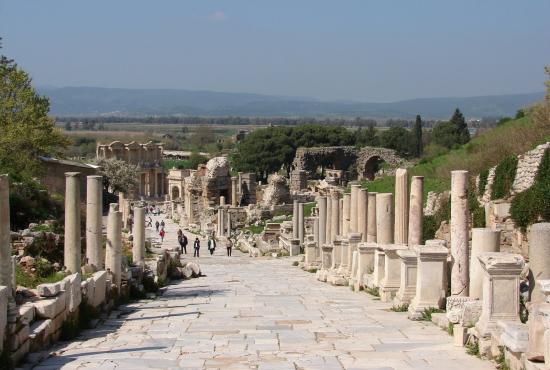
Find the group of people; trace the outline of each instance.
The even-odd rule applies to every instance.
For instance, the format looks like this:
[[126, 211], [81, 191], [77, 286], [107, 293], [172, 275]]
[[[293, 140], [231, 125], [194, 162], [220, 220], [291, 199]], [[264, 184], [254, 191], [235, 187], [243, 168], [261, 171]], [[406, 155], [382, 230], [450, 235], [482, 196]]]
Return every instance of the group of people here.
[[[180, 246], [182, 254], [187, 254], [188, 238], [180, 228], [177, 232], [178, 238], [178, 242]], [[217, 245], [215, 238], [213, 236], [209, 236], [207, 244], [207, 247], [211, 255], [213, 255]], [[193, 243], [194, 257], [200, 257], [200, 249], [201, 247], [200, 240], [197, 236]], [[226, 246], [227, 256], [232, 256], [233, 243], [228, 237]]]

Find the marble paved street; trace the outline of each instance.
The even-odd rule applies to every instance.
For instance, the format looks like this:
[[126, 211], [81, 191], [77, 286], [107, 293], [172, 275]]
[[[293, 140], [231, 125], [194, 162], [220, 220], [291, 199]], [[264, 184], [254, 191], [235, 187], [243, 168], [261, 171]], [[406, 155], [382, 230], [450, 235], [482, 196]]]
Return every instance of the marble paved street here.
[[209, 256], [204, 246], [199, 263], [207, 276], [169, 285], [159, 299], [124, 305], [96, 329], [84, 332], [75, 341], [59, 346], [54, 354], [37, 365], [35, 369], [85, 369], [90, 368], [113, 369], [257, 369], [261, 370], [290, 369], [457, 369], [494, 369], [492, 363], [467, 355], [464, 349], [454, 347], [450, 335], [430, 323], [409, 321], [404, 314], [388, 311], [390, 305], [381, 303], [363, 292], [355, 293], [346, 287], [333, 287], [315, 280], [314, 275], [291, 266], [292, 259], [252, 259], [236, 251], [232, 258], [225, 257], [223, 248], [219, 248], [213, 256]]

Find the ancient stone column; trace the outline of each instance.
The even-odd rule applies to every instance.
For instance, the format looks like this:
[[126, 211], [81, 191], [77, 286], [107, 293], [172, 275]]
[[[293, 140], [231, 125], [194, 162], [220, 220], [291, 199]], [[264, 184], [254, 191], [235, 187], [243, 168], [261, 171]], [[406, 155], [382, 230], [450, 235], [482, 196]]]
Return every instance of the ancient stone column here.
[[327, 198], [321, 195], [318, 199], [317, 204], [319, 211], [319, 247], [321, 247], [325, 244], [327, 232], [326, 231], [327, 206]]
[[326, 197], [327, 204], [326, 211], [326, 230], [325, 243], [327, 244], [331, 244], [332, 242], [332, 198], [330, 195]]
[[9, 195], [9, 180], [8, 175], [0, 175], [0, 286], [4, 286], [7, 287], [7, 293], [11, 298], [12, 292], [12, 268], [11, 247], [10, 218]]
[[133, 238], [133, 246], [132, 250], [133, 256], [133, 262], [139, 265], [143, 265], [145, 257], [145, 210], [143, 207], [139, 207], [135, 206], [134, 209], [134, 215]]
[[219, 199], [219, 204], [220, 206], [224, 206], [226, 205], [226, 201], [225, 196], [220, 196]]
[[408, 240], [408, 174], [406, 169], [397, 169], [395, 177], [395, 222], [394, 233], [395, 231], [394, 240], [395, 244], [407, 244]]
[[298, 240], [299, 236], [299, 204], [298, 200], [294, 200], [293, 203], [293, 220], [292, 218], [293, 224], [293, 238]]
[[218, 223], [219, 231], [219, 235], [220, 237], [225, 235], [225, 213], [223, 208], [219, 208], [218, 210], [219, 220], [218, 219], [219, 225]]
[[478, 258], [484, 271], [482, 312], [480, 317], [475, 326], [480, 337], [489, 337], [492, 332], [499, 331], [497, 321], [504, 321], [520, 323], [519, 314], [520, 301], [519, 300], [520, 293], [519, 289], [520, 281], [520, 275], [524, 266], [524, 260], [522, 256], [517, 254], [493, 252], [482, 253]]
[[331, 195], [331, 241], [334, 241], [339, 234], [340, 236], [339, 229], [339, 194], [338, 192], [333, 192]]
[[237, 207], [237, 202], [238, 204], [237, 197], [237, 177], [231, 177], [231, 203], [232, 207]]
[[359, 189], [358, 192], [358, 211], [357, 209], [358, 214], [357, 218], [358, 220], [357, 233], [361, 233], [361, 241], [366, 242], [367, 240], [368, 208], [368, 191], [365, 189]]
[[110, 271], [113, 277], [113, 282], [119, 289], [121, 285], [121, 273], [122, 269], [121, 258], [122, 254], [121, 213], [118, 209], [118, 205], [111, 202], [107, 222], [107, 234], [106, 251], [105, 258], [106, 256], [105, 265], [106, 269]]
[[313, 240], [318, 247], [319, 245], [319, 217], [314, 217], [313, 220]]
[[500, 231], [494, 231], [488, 228], [474, 228], [472, 231], [472, 245], [470, 265], [470, 276], [469, 295], [471, 298], [480, 299], [482, 298], [483, 282], [483, 269], [478, 258], [482, 253], [489, 252], [496, 252], [500, 251]]
[[451, 253], [452, 259], [451, 282], [451, 296], [469, 296], [469, 255], [468, 198], [467, 190], [468, 184], [468, 171], [452, 171], [451, 184]]
[[539, 223], [531, 226], [530, 232], [528, 237], [529, 243], [529, 270], [530, 268], [529, 280], [531, 300], [532, 303], [540, 303], [545, 301], [544, 296], [537, 285], [536, 281], [550, 279], [550, 223]]
[[378, 244], [393, 244], [394, 240], [394, 226], [393, 201], [393, 194], [389, 193], [378, 193], [376, 196], [376, 235]]
[[351, 204], [351, 198], [350, 194], [344, 194], [343, 199], [343, 218], [342, 231], [342, 235], [345, 237], [350, 231], [350, 222], [351, 208], [350, 210]]
[[103, 179], [102, 176], [87, 176], [87, 193], [86, 222], [86, 256], [88, 265], [92, 265], [94, 269], [99, 270], [103, 268], [102, 253], [102, 211], [103, 207], [102, 198]]
[[350, 224], [350, 231], [353, 232], [358, 232], [358, 193], [360, 189], [361, 186], [357, 184], [353, 184], [355, 185], [351, 185], [351, 191]]
[[299, 203], [298, 208], [298, 239], [300, 240], [300, 244], [303, 245], [304, 241], [305, 228], [304, 221], [304, 203]]
[[64, 248], [64, 264], [68, 271], [72, 273], [81, 273], [81, 240], [80, 217], [80, 173], [76, 172], [65, 172], [66, 180], [65, 205], [65, 225]]
[[339, 201], [339, 220], [338, 224], [339, 230], [339, 235], [344, 236], [343, 231], [343, 224], [344, 220], [343, 213], [344, 203], [343, 198], [340, 198]]
[[413, 176], [411, 180], [410, 202], [409, 206], [408, 231], [408, 242], [409, 246], [418, 245], [422, 244], [423, 230], [423, 198], [424, 176]]
[[376, 209], [376, 198], [377, 192], [368, 192], [367, 219], [367, 243], [377, 243], [377, 232]]

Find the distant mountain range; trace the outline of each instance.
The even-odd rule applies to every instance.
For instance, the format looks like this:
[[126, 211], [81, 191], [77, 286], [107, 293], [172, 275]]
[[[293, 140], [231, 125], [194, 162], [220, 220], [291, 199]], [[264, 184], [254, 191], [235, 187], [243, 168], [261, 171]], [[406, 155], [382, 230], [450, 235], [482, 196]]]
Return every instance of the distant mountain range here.
[[328, 101], [299, 97], [274, 96], [257, 94], [161, 89], [132, 89], [85, 87], [43, 87], [38, 89], [40, 93], [49, 96], [51, 103], [51, 114], [61, 116], [98, 116], [102, 115], [137, 116], [189, 115], [196, 116], [308, 116], [312, 117], [330, 116], [378, 118], [414, 118], [416, 114], [421, 114], [424, 118], [441, 119], [449, 118], [457, 106], [468, 117], [497, 117], [514, 115], [517, 110], [544, 98], [544, 92], [521, 94], [447, 98], [424, 98], [385, 103], [344, 102]]

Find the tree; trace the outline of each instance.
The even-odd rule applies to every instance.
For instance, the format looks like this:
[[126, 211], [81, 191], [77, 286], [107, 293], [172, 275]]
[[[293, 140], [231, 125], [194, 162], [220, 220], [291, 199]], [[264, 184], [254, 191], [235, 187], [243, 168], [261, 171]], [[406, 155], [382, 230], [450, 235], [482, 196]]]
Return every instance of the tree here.
[[450, 121], [455, 127], [456, 133], [457, 144], [461, 145], [465, 144], [470, 140], [470, 136], [467, 124], [463, 115], [457, 107]]
[[103, 177], [105, 190], [112, 193], [119, 192], [128, 193], [137, 187], [137, 167], [120, 160], [114, 158], [100, 159], [97, 163], [101, 168], [99, 172]]
[[413, 130], [414, 155], [416, 157], [420, 157], [423, 153], [422, 129], [422, 123], [421, 116], [417, 115]]
[[48, 116], [49, 110], [49, 100], [45, 97], [39, 96], [31, 84], [31, 79], [27, 73], [19, 68], [15, 62], [0, 54], [0, 173], [8, 173], [12, 179], [33, 181], [32, 178], [40, 174], [42, 168], [40, 160], [41, 156], [49, 157], [62, 155], [62, 149], [68, 145], [68, 141], [61, 131], [55, 127], [55, 121]]
[[465, 144], [470, 140], [470, 135], [464, 117], [457, 107], [450, 121], [446, 122], [441, 122], [435, 126], [432, 132], [432, 138], [434, 143], [447, 148], [453, 148], [453, 147]]
[[398, 155], [405, 156], [411, 156], [411, 148], [413, 148], [413, 140], [412, 133], [408, 130], [402, 127], [393, 127], [381, 133], [380, 137], [381, 145], [386, 148], [393, 149], [397, 152]]

